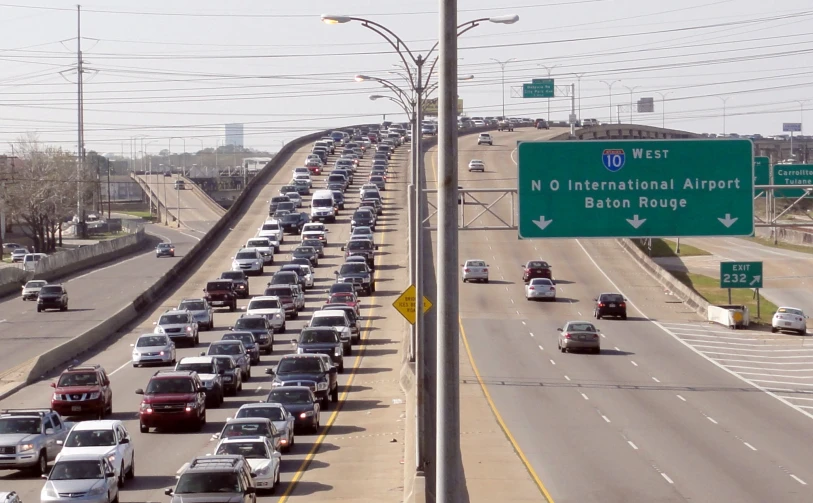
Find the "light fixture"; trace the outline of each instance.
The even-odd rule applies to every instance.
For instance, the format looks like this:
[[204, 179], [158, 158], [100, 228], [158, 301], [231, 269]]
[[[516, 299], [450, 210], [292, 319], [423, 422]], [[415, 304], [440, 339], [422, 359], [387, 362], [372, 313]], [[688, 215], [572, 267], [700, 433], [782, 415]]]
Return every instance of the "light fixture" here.
[[321, 17], [322, 22], [329, 24], [343, 24], [351, 21], [352, 19], [348, 16], [338, 15], [322, 14]]
[[353, 78], [358, 82], [362, 82], [365, 81], [370, 80], [370, 77], [363, 75], [357, 75]]
[[[489, 18], [488, 21], [493, 23], [500, 24], [512, 24], [516, 23], [519, 19], [519, 15], [515, 14], [511, 15], [497, 16]], [[324, 15], [323, 18], [324, 20]]]

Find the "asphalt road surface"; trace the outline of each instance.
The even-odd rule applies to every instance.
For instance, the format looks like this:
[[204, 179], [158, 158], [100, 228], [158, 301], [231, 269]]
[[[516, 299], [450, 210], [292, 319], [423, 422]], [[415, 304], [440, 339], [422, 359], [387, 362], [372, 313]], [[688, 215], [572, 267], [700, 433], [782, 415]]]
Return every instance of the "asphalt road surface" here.
[[143, 181], [148, 183], [157, 197], [169, 209], [169, 224], [174, 225], [173, 218], [177, 218], [179, 212], [182, 225], [199, 235], [208, 231], [220, 218], [221, 214], [215, 211], [201, 200], [189, 186], [183, 190], [175, 190], [175, 181], [181, 178], [177, 174], [169, 177], [160, 174], [138, 175]]

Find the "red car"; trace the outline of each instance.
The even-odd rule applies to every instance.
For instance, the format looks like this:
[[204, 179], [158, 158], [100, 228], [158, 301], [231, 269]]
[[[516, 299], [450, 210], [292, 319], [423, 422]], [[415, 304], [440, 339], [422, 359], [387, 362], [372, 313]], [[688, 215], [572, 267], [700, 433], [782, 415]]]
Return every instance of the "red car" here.
[[358, 316], [360, 307], [358, 300], [354, 294], [350, 293], [342, 292], [331, 294], [326, 304], [343, 304], [352, 307]]
[[369, 135], [368, 133], [368, 138], [371, 143], [378, 143], [379, 139], [379, 138], [378, 134], [374, 133], [370, 133]]
[[139, 417], [140, 429], [141, 433], [148, 433], [151, 428], [167, 428], [179, 426], [187, 426], [199, 432], [206, 423], [206, 388], [195, 371], [172, 371], [157, 371], [151, 378], [146, 389], [137, 389], [135, 393], [144, 396], [139, 409]]
[[523, 275], [523, 279], [524, 283], [528, 283], [531, 279], [538, 278], [545, 278], [553, 280], [551, 265], [544, 261], [533, 260], [526, 263], [523, 267], [524, 270]]
[[311, 160], [306, 163], [305, 167], [308, 169], [311, 174], [317, 175], [321, 174], [322, 166], [321, 162], [315, 160]]
[[112, 412], [112, 392], [109, 379], [104, 369], [98, 364], [92, 365], [71, 366], [61, 374], [57, 382], [52, 382], [51, 387], [55, 388], [51, 401], [51, 408], [63, 416], [85, 416], [90, 415], [100, 419]]

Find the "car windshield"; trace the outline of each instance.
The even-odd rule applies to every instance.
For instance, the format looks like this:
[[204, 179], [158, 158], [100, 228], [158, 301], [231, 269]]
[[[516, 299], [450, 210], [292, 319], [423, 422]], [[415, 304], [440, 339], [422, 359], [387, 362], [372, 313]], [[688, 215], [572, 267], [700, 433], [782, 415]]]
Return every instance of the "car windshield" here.
[[278, 287], [274, 288], [267, 288], [263, 293], [268, 296], [285, 297], [291, 297], [292, 293], [289, 287]]
[[221, 444], [217, 450], [216, 455], [241, 455], [248, 459], [266, 459], [269, 457], [264, 443], [254, 441], [250, 442], [230, 442]]
[[262, 240], [250, 240], [247, 242], [247, 246], [252, 247], [269, 247], [270, 245], [269, 241], [265, 239], [260, 239]]
[[303, 245], [310, 246], [316, 248], [321, 247], [321, 242], [317, 240], [314, 240], [311, 239], [302, 241]]
[[269, 224], [265, 224], [262, 226], [262, 230], [277, 230], [279, 229], [279, 225], [276, 223], [267, 223]]
[[25, 284], [25, 288], [40, 288], [47, 284], [47, 283], [48, 282], [44, 281], [34, 280], [36, 281], [30, 281]]
[[354, 219], [371, 219], [372, 217], [372, 213], [368, 210], [359, 210], [354, 213], [353, 218]]
[[41, 419], [37, 418], [11, 417], [7, 417], [5, 418], [0, 418], [0, 435], [5, 434], [37, 434], [41, 433]]
[[283, 272], [281, 271], [274, 274], [271, 281], [272, 284], [290, 284], [297, 283], [298, 279], [298, 275], [293, 272]]
[[270, 406], [264, 406], [260, 407], [248, 407], [239, 409], [236, 417], [239, 418], [252, 418], [251, 417], [266, 418], [272, 421], [284, 421], [284, 416], [283, 411], [280, 407]]
[[258, 422], [256, 423], [236, 423], [227, 424], [222, 431], [221, 438], [225, 438], [239, 436], [269, 436], [271, 432], [269, 430], [267, 423]]
[[68, 480], [91, 479], [100, 479], [104, 478], [101, 462], [92, 460], [79, 460], [75, 461], [61, 461], [56, 463], [53, 467], [48, 477], [49, 480]]
[[355, 293], [355, 286], [351, 283], [334, 283], [330, 289], [330, 293], [341, 292]]
[[[280, 307], [279, 301], [275, 299], [264, 299], [262, 300], [252, 300], [248, 308], [249, 310], [260, 309], [279, 309]], [[256, 321], [262, 321], [261, 319]]]
[[530, 261], [532, 262], [528, 262], [527, 268], [547, 268], [548, 266], [549, 265], [545, 262], [541, 261]]
[[200, 374], [214, 374], [214, 364], [210, 362], [192, 363], [183, 363], [183, 361], [176, 366], [176, 370], [190, 371], [194, 371]]
[[346, 249], [355, 251], [362, 250], [372, 250], [372, 244], [368, 241], [360, 240], [362, 241], [352, 241], [348, 243]]
[[206, 291], [212, 291], [231, 290], [231, 282], [211, 282], [207, 284]]
[[248, 333], [242, 334], [244, 333], [230, 333], [224, 335], [221, 340], [234, 340], [241, 341], [246, 346], [253, 346], [255, 342], [252, 334]]
[[322, 316], [313, 318], [310, 324], [311, 327], [327, 327], [340, 326], [344, 325], [344, 320], [342, 316]]
[[283, 216], [282, 221], [286, 223], [294, 222], [294, 223], [298, 221], [300, 217], [298, 213], [290, 213]]
[[314, 198], [316, 199], [312, 199], [311, 204], [312, 207], [332, 207], [334, 203], [334, 201], [328, 198]]
[[94, 371], [89, 373], [66, 373], [61, 376], [58, 383], [58, 387], [88, 386], [94, 386], [99, 385], [97, 375]]
[[539, 285], [548, 286], [552, 285], [552, 281], [550, 279], [542, 278], [536, 278], [538, 279], [533, 279], [530, 284], [532, 285], [539, 286]]
[[367, 190], [369, 191], [364, 191], [362, 198], [362, 200], [369, 199], [380, 200], [380, 194], [376, 191], [371, 191]]
[[311, 395], [309, 391], [304, 389], [294, 390], [277, 389], [270, 392], [265, 402], [270, 402], [286, 404], [308, 404], [312, 403]]
[[567, 331], [578, 332], [596, 332], [595, 328], [592, 324], [588, 323], [571, 323], [567, 325]]
[[330, 302], [354, 302], [355, 300], [353, 294], [349, 293], [341, 292], [343, 293], [339, 293], [333, 294], [330, 298]]
[[290, 200], [289, 199], [286, 194], [283, 196], [276, 196], [272, 197], [271, 202], [274, 203], [286, 202]]
[[188, 320], [188, 316], [184, 314], [173, 314], [169, 315], [162, 315], [159, 320], [158, 325], [185, 324]]
[[[261, 318], [242, 318], [237, 320], [236, 321], [234, 327], [244, 329], [266, 329], [266, 323], [265, 319]], [[278, 305], [278, 301], [272, 301], [275, 303]], [[268, 301], [260, 301], [263, 302], [270, 302]]]
[[311, 225], [307, 226], [304, 230], [308, 232], [324, 232], [325, 230], [325, 226], [321, 224], [317, 224], [319, 225]]
[[194, 388], [192, 379], [186, 378], [161, 378], [149, 380], [150, 381], [145, 392], [148, 394], [169, 394], [192, 393], [194, 392]]
[[320, 361], [314, 358], [285, 358], [280, 361], [277, 370], [277, 374], [294, 373], [307, 373], [322, 372]]
[[116, 445], [116, 438], [113, 430], [107, 429], [102, 430], [73, 430], [68, 436], [64, 444], [65, 447], [90, 447], [109, 446]]
[[201, 311], [206, 309], [204, 302], [200, 301], [190, 301], [186, 302], [183, 302], [179, 305], [179, 309], [183, 310], [196, 311]]
[[777, 312], [779, 313], [790, 314], [800, 316], [804, 316], [803, 312], [801, 310], [792, 308], [779, 308]]
[[147, 336], [139, 338], [136, 343], [136, 347], [155, 347], [160, 346], [162, 347], [167, 345], [168, 341], [166, 336], [154, 335], [156, 336]]
[[339, 341], [337, 334], [333, 331], [327, 330], [304, 330], [301, 334], [299, 342], [300, 344], [319, 343], [334, 343]]
[[236, 472], [217, 472], [207, 471], [203, 472], [185, 473], [181, 475], [174, 491], [175, 494], [225, 493], [240, 493], [241, 489]]
[[304, 254], [312, 254], [316, 253], [316, 252], [315, 248], [308, 246], [301, 246], [297, 248], [296, 247], [295, 252], [296, 252]]
[[240, 259], [255, 259], [257, 255], [253, 252], [238, 252], [235, 258], [239, 260]]
[[341, 266], [339, 273], [340, 275], [351, 274], [358, 274], [367, 272], [367, 266], [363, 263], [346, 263]]
[[161, 244], [159, 244], [158, 247], [160, 249], [168, 249], [172, 247], [172, 245], [171, 244], [163, 243]]
[[485, 262], [483, 261], [468, 261], [467, 264], [468, 266], [473, 267], [485, 267]]
[[225, 373], [225, 371], [235, 369], [235, 364], [231, 357], [215, 357], [216, 360], [221, 371], [221, 373]]
[[619, 303], [623, 302], [624, 300], [623, 296], [619, 294], [603, 294], [600, 299], [602, 302]]
[[384, 181], [383, 177], [379, 176], [371, 176], [370, 179], [373, 182], [382, 182]]
[[357, 235], [367, 236], [372, 235], [372, 232], [370, 228], [365, 226], [359, 226], [361, 227], [356, 227], [353, 232], [352, 235], [356, 236]]
[[241, 349], [239, 344], [229, 343], [231, 344], [210, 344], [208, 354], [213, 355], [238, 355], [242, 353]]
[[62, 287], [60, 286], [45, 286], [41, 288], [40, 293], [43, 294], [57, 294], [62, 292]]

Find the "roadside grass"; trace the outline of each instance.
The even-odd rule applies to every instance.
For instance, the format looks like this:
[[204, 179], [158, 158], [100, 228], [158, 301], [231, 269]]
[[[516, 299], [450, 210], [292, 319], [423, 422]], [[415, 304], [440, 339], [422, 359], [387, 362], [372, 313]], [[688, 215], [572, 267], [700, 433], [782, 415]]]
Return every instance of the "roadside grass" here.
[[813, 246], [808, 246], [789, 243], [782, 242], [780, 241], [776, 244], [770, 239], [755, 237], [742, 238], [767, 247], [812, 254], [813, 254]]
[[111, 232], [96, 234], [90, 234], [90, 239], [98, 240], [100, 241], [104, 240], [108, 240], [124, 236], [128, 234], [127, 232], [122, 231], [118, 232]]
[[[687, 272], [669, 271], [678, 281], [691, 288], [713, 305], [723, 305], [728, 304], [728, 290], [719, 287], [720, 279]], [[760, 295], [760, 316], [757, 318], [757, 303], [754, 291], [750, 289], [731, 289], [731, 305], [744, 305], [748, 307], [751, 318], [751, 323], [771, 325], [773, 313], [777, 310], [777, 306]]]
[[[680, 253], [676, 253], [677, 243], [671, 240], [657, 238], [652, 240], [651, 258], [674, 257], [679, 257], [702, 256], [710, 255], [710, 253], [699, 248], [682, 243], [680, 246]], [[648, 252], [646, 247], [640, 239], [633, 242], [643, 251]]]

